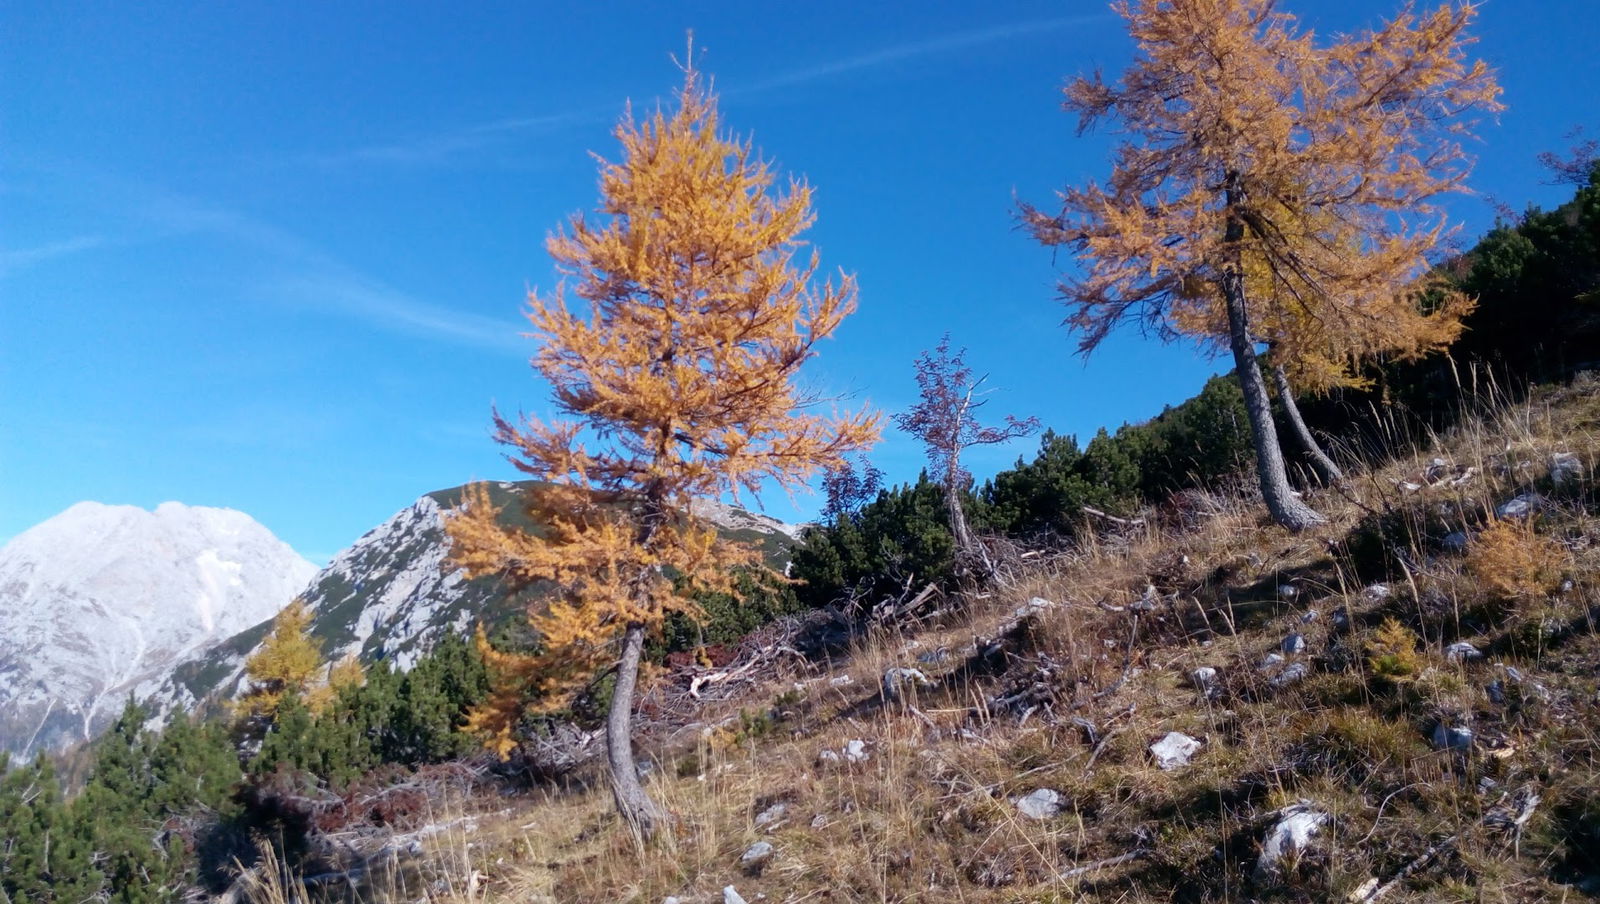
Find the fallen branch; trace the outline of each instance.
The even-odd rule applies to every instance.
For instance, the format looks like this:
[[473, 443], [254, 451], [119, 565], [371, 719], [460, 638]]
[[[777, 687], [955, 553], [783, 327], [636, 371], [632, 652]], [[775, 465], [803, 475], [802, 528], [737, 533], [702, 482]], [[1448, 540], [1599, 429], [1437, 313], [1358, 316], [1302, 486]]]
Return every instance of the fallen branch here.
[[1071, 869], [1058, 874], [1058, 880], [1067, 880], [1106, 868], [1133, 861], [1148, 856], [1150, 852], [1148, 849], [1137, 849], [1124, 854], [1100, 860]]
[[1136, 527], [1145, 525], [1145, 521], [1143, 518], [1127, 519], [1114, 516], [1095, 508], [1087, 506], [1082, 506], [1081, 509], [1084, 513], [1092, 515], [1118, 525], [1127, 527], [1132, 526]]

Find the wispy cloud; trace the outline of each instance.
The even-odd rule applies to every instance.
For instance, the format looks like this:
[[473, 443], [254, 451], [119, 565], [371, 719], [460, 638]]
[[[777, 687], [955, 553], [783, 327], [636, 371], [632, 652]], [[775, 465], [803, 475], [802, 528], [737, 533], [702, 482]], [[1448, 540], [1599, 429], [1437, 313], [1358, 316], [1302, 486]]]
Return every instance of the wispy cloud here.
[[939, 35], [921, 40], [892, 45], [852, 56], [803, 67], [730, 89], [729, 94], [753, 93], [817, 81], [851, 72], [883, 66], [921, 57], [939, 55], [995, 43], [1109, 20], [1110, 14], [1098, 14], [1024, 21]]
[[0, 250], [0, 278], [45, 262], [74, 255], [101, 247], [108, 242], [102, 235], [83, 235], [31, 248]]
[[332, 168], [356, 165], [386, 164], [400, 166], [427, 166], [440, 164], [461, 156], [485, 151], [512, 140], [533, 135], [546, 135], [580, 124], [602, 122], [616, 113], [615, 105], [568, 112], [511, 117], [433, 133], [412, 138], [308, 155], [300, 160], [316, 166]]
[[264, 276], [256, 278], [254, 296], [268, 303], [293, 305], [357, 320], [378, 330], [501, 352], [526, 353], [527, 345], [515, 320], [499, 320], [425, 301], [347, 265], [322, 248], [277, 225], [210, 202], [155, 186], [77, 167], [59, 170], [79, 185], [92, 185], [100, 201], [116, 214], [133, 218], [140, 238], [115, 241], [95, 236], [24, 250], [0, 253], [0, 277], [12, 266], [22, 266], [55, 256], [86, 252], [107, 245], [170, 240], [193, 236], [217, 237], [247, 250]]
[[530, 347], [514, 324], [494, 318], [463, 312], [417, 300], [402, 292], [354, 273], [329, 271], [310, 275], [293, 276], [263, 287], [269, 297], [348, 316], [390, 331], [397, 331], [424, 338], [461, 344], [497, 351], [525, 353]]
[[[618, 115], [620, 104], [610, 103], [571, 111], [512, 117], [445, 130], [422, 136], [303, 156], [299, 162], [328, 167], [382, 164], [413, 167], [439, 165], [464, 156], [485, 152], [511, 141], [531, 135], [546, 135], [576, 126], [606, 122]], [[888, 65], [922, 57], [933, 56], [1110, 20], [1109, 13], [1016, 22], [934, 36], [926, 39], [897, 44], [830, 61], [815, 63], [743, 84], [729, 84], [727, 95], [743, 95], [804, 84], [856, 71]]]

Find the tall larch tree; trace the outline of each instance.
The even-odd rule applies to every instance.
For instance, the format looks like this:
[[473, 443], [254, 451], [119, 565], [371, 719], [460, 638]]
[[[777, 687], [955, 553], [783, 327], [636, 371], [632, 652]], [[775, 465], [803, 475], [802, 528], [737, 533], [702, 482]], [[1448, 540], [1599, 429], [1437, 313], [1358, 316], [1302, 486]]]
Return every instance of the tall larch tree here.
[[[1431, 273], [1402, 288], [1377, 283], [1369, 294], [1329, 298], [1319, 293], [1315, 284], [1297, 271], [1276, 275], [1271, 262], [1249, 249], [1243, 257], [1244, 291], [1252, 341], [1265, 347], [1266, 370], [1277, 393], [1284, 420], [1323, 480], [1334, 484], [1344, 478], [1341, 470], [1311, 432], [1299, 410], [1296, 394], [1322, 395], [1340, 388], [1364, 388], [1370, 385], [1367, 365], [1383, 360], [1410, 361], [1446, 348], [1461, 335], [1464, 319], [1475, 307], [1471, 299]], [[1226, 303], [1215, 284], [1192, 279], [1174, 306], [1173, 321], [1181, 332], [1225, 348], [1230, 333]], [[1328, 252], [1355, 256], [1363, 253], [1359, 241], [1339, 219], [1323, 211], [1296, 212], [1278, 209], [1274, 219], [1285, 222], [1306, 215], [1321, 217], [1319, 226], [1300, 231], [1313, 235]]]
[[[795, 179], [780, 187], [773, 169], [745, 140], [721, 135], [716, 100], [690, 64], [672, 112], [658, 111], [640, 121], [629, 110], [614, 132], [623, 147], [620, 162], [601, 161], [598, 216], [575, 215], [546, 245], [568, 280], [552, 294], [530, 294], [528, 314], [538, 346], [531, 365], [551, 386], [559, 419], [493, 417], [495, 435], [516, 467], [546, 483], [529, 493], [526, 515], [543, 529], [537, 534], [506, 525], [480, 485], [448, 522], [453, 559], [471, 575], [502, 574], [515, 583], [552, 582], [560, 596], [532, 618], [543, 648], [537, 657], [488, 657], [501, 685], [471, 721], [507, 748], [526, 693], [553, 709], [604, 666], [615, 662], [615, 680], [606, 725], [608, 758], [616, 804], [635, 832], [648, 837], [665, 815], [639, 783], [631, 744], [631, 718], [642, 649], [670, 612], [696, 613], [695, 593], [735, 591], [734, 569], [759, 564], [755, 550], [720, 537], [714, 526], [693, 514], [692, 500], [753, 494], [769, 484], [791, 490], [877, 438], [877, 416], [866, 412], [830, 416], [793, 384], [799, 368], [855, 307], [857, 285], [848, 275], [817, 283], [818, 256], [797, 238], [813, 221], [810, 187]], [[569, 307], [568, 285], [582, 304]]]
[[976, 573], [986, 581], [994, 576], [994, 564], [971, 530], [962, 501], [972, 477], [961, 463], [962, 452], [975, 446], [997, 444], [1036, 432], [1041, 427], [1037, 418], [1021, 419], [1008, 415], [1000, 426], [985, 426], [978, 421], [978, 410], [988, 402], [979, 392], [987, 377], [978, 377], [965, 361], [965, 348], [952, 351], [949, 334], [944, 335], [936, 348], [919, 355], [915, 367], [920, 396], [916, 405], [893, 418], [897, 427], [923, 441], [936, 480], [943, 491], [956, 552], [958, 573]]
[[[1447, 6], [1425, 14], [1408, 9], [1375, 29], [1321, 43], [1271, 0], [1120, 0], [1115, 5], [1137, 46], [1136, 59], [1115, 84], [1097, 74], [1068, 82], [1063, 107], [1079, 116], [1080, 132], [1111, 121], [1123, 132], [1107, 182], [1066, 189], [1053, 209], [1022, 205], [1021, 220], [1038, 242], [1075, 249], [1082, 275], [1063, 281], [1062, 292], [1083, 353], [1092, 352], [1118, 325], [1132, 320], [1164, 340], [1182, 334], [1173, 309], [1185, 299], [1209, 298], [1218, 308], [1246, 403], [1264, 500], [1277, 523], [1296, 531], [1325, 520], [1290, 491], [1257, 350], [1258, 321], [1292, 322], [1262, 314], [1264, 305], [1301, 316], [1324, 339], [1348, 335], [1373, 313], [1366, 300], [1404, 297], [1428, 270], [1427, 255], [1450, 229], [1436, 197], [1462, 186], [1471, 164], [1461, 144], [1480, 114], [1497, 110], [1499, 89], [1486, 64], [1466, 58], [1474, 6]], [[1258, 278], [1249, 273], [1253, 262], [1265, 268]]]

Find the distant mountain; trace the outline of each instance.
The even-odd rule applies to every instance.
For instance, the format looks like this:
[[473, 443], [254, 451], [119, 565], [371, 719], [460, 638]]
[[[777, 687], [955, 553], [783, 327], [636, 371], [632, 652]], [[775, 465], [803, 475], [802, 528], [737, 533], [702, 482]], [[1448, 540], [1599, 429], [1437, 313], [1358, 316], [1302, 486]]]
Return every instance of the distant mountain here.
[[0, 749], [24, 755], [39, 749], [57, 749], [90, 737], [115, 718], [129, 694], [142, 698], [154, 692], [177, 667], [204, 655], [211, 647], [272, 616], [302, 590], [317, 569], [244, 512], [166, 502], [153, 511], [84, 501], [16, 537], [0, 549]]
[[[325, 659], [332, 662], [352, 653], [367, 662], [383, 659], [406, 670], [447, 634], [466, 632], [477, 622], [494, 625], [522, 612], [544, 592], [538, 585], [515, 594], [495, 577], [470, 580], [446, 566], [448, 546], [442, 516], [461, 503], [464, 486], [427, 494], [360, 538], [314, 577], [302, 596], [313, 616], [310, 632], [321, 641]], [[270, 618], [178, 667], [152, 700], [159, 709], [188, 708], [217, 692], [229, 698], [241, 690], [244, 661], [270, 631]], [[797, 528], [769, 517], [719, 503], [709, 503], [696, 509], [729, 536], [760, 546], [769, 561], [781, 566]], [[519, 502], [535, 481], [490, 483], [491, 499], [503, 509], [505, 521], [529, 528]]]

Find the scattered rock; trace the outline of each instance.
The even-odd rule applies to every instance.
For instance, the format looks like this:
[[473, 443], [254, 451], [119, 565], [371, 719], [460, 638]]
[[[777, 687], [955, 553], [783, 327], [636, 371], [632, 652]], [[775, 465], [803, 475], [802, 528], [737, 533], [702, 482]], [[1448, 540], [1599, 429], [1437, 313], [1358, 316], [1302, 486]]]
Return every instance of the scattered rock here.
[[1058, 815], [1062, 808], [1063, 799], [1059, 793], [1050, 789], [1038, 789], [1016, 800], [1014, 804], [1022, 815], [1035, 820], [1043, 820], [1052, 818]]
[[1264, 836], [1256, 868], [1257, 879], [1268, 879], [1277, 874], [1283, 861], [1309, 848], [1313, 837], [1332, 818], [1325, 812], [1320, 810], [1310, 801], [1302, 799], [1275, 812], [1272, 817], [1277, 820]]
[[1455, 531], [1446, 535], [1441, 542], [1443, 549], [1452, 553], [1461, 553], [1465, 552], [1469, 544], [1469, 539], [1467, 534], [1462, 531]]
[[734, 886], [730, 885], [723, 888], [723, 904], [748, 904], [748, 902], [739, 894]]
[[1302, 624], [1310, 624], [1316, 621], [1320, 616], [1319, 610], [1314, 608], [1306, 610], [1301, 617]]
[[1297, 587], [1289, 584], [1280, 584], [1276, 589], [1277, 594], [1280, 599], [1285, 601], [1292, 600], [1298, 596], [1300, 591]]
[[1275, 688], [1281, 688], [1298, 682], [1306, 677], [1309, 673], [1309, 669], [1304, 662], [1296, 662], [1291, 664], [1270, 679], [1269, 684]]
[[682, 904], [679, 898], [675, 896], [669, 896], [663, 899], [662, 904]]
[[1285, 658], [1282, 654], [1275, 652], [1269, 652], [1263, 659], [1259, 667], [1260, 671], [1270, 671], [1285, 662]]
[[1191, 758], [1203, 746], [1201, 741], [1180, 732], [1172, 731], [1156, 742], [1150, 745], [1149, 750], [1158, 767], [1165, 771], [1169, 771], [1189, 765]]
[[1568, 578], [1567, 579], [1563, 579], [1558, 588], [1558, 593], [1565, 594], [1572, 592], [1575, 586], [1574, 580]]
[[849, 675], [839, 675], [831, 678], [829, 681], [830, 686], [845, 686], [853, 683], [853, 678]]
[[818, 753], [816, 763], [819, 767], [829, 765], [835, 765], [840, 762], [840, 758], [839, 754], [831, 750], [825, 749]]
[[907, 690], [917, 687], [931, 686], [932, 682], [921, 670], [910, 668], [890, 668], [884, 674], [882, 680], [883, 695], [886, 700], [893, 701], [902, 699]]
[[1350, 617], [1347, 609], [1341, 608], [1334, 611], [1331, 617], [1331, 621], [1335, 629], [1342, 631], [1348, 628], [1350, 624]]
[[1432, 743], [1436, 749], [1465, 752], [1471, 750], [1473, 739], [1473, 729], [1463, 726], [1454, 726], [1442, 721], [1436, 725], [1432, 735]]
[[775, 825], [785, 819], [789, 811], [789, 803], [780, 801], [771, 805], [755, 816], [754, 825], [758, 828], [763, 828]]
[[1214, 696], [1220, 689], [1218, 683], [1219, 672], [1215, 667], [1204, 666], [1191, 671], [1188, 677], [1191, 685], [1207, 697]]
[[943, 663], [948, 660], [950, 654], [948, 649], [942, 647], [935, 650], [927, 651], [918, 655], [915, 660], [921, 664], [934, 665]]
[[1505, 519], [1525, 519], [1543, 507], [1544, 499], [1536, 493], [1527, 492], [1516, 496], [1497, 507], [1495, 511], [1498, 518]]
[[843, 751], [845, 760], [849, 763], [854, 764], [863, 763], [870, 759], [870, 754], [865, 741], [858, 739], [850, 739], [846, 744]]
[[1560, 486], [1571, 481], [1581, 479], [1583, 475], [1583, 464], [1577, 455], [1569, 452], [1556, 452], [1551, 455], [1549, 460], [1550, 470], [1550, 477], [1554, 485]]
[[1298, 633], [1290, 633], [1281, 643], [1281, 649], [1283, 653], [1291, 655], [1300, 653], [1306, 648], [1306, 642], [1304, 636]]
[[1483, 659], [1484, 655], [1476, 646], [1469, 642], [1459, 641], [1446, 648], [1444, 657], [1451, 663], [1464, 663]]
[[759, 841], [750, 846], [740, 857], [740, 866], [743, 871], [752, 876], [758, 876], [765, 868], [776, 852], [771, 842]]
[[810, 826], [814, 831], [825, 827], [829, 824], [825, 815], [819, 813], [814, 816], [810, 823]]
[[1506, 701], [1505, 688], [1503, 681], [1496, 679], [1488, 684], [1485, 689], [1490, 701], [1496, 705], [1505, 705]]
[[1393, 593], [1392, 588], [1387, 583], [1375, 583], [1365, 588], [1362, 592], [1362, 596], [1367, 600], [1373, 602], [1378, 602], [1388, 599]]
[[1128, 609], [1137, 612], [1149, 612], [1155, 609], [1160, 598], [1159, 593], [1153, 585], [1147, 584], [1145, 591], [1140, 598], [1129, 604]]

